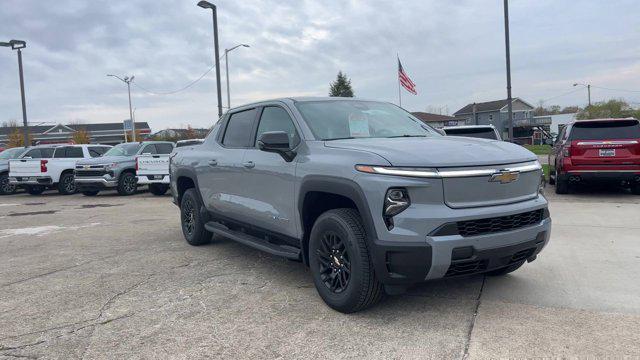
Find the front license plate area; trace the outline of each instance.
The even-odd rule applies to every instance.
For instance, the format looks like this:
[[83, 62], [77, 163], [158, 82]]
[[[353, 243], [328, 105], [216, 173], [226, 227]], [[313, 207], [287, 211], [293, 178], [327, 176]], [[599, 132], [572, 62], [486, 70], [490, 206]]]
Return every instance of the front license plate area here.
[[615, 157], [616, 153], [615, 154], [615, 149], [599, 149], [599, 156], [602, 157]]

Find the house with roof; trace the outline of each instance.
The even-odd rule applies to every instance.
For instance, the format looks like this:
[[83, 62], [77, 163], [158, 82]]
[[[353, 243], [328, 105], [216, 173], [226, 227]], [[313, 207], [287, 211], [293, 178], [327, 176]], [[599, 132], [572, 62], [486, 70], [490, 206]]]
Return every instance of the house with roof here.
[[[543, 143], [545, 139], [551, 137], [549, 127], [551, 124], [551, 117], [547, 116], [533, 116], [534, 106], [519, 98], [512, 98], [512, 106], [514, 133], [514, 140], [519, 143], [524, 144], [536, 144]], [[492, 125], [500, 132], [504, 139], [508, 139], [508, 99], [468, 104], [454, 113], [454, 117], [460, 120], [464, 121], [465, 125]]]
[[[97, 143], [113, 145], [124, 142], [124, 131], [122, 122], [114, 123], [74, 124], [39, 125], [33, 126], [29, 126], [29, 130], [32, 140], [32, 145], [41, 144], [45, 144], [68, 143], [72, 142], [73, 134], [80, 129], [87, 131], [91, 143]], [[22, 133], [23, 129], [20, 125], [19, 127], [0, 127], [0, 147], [4, 147], [8, 141], [9, 135], [17, 129]], [[152, 132], [147, 122], [135, 122], [136, 133], [146, 137]]]
[[464, 120], [461, 120], [455, 117], [446, 115], [429, 113], [425, 112], [411, 112], [412, 115], [419, 119], [426, 124], [431, 126], [435, 128], [441, 128], [445, 126], [453, 126], [464, 125]]

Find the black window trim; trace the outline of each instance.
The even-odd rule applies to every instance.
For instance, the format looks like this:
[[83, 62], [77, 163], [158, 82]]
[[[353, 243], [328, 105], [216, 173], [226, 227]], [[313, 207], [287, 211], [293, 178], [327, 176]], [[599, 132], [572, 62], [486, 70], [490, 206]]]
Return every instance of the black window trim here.
[[261, 112], [261, 106], [253, 106], [251, 107], [238, 109], [228, 113], [224, 115], [224, 122], [221, 129], [218, 133], [217, 142], [221, 147], [228, 149], [248, 149], [254, 147], [250, 145], [248, 146], [226, 146], [223, 142], [224, 137], [226, 133], [230, 119], [234, 114], [246, 111], [256, 110], [256, 113], [252, 121], [252, 125], [251, 128], [253, 133], [256, 128], [257, 120], [259, 119], [259, 115]]
[[263, 112], [265, 108], [270, 107], [278, 107], [283, 109], [289, 116], [293, 124], [299, 140], [295, 147], [291, 148], [292, 151], [299, 147], [302, 142], [301, 132], [296, 121], [294, 116], [288, 108], [279, 104], [273, 103], [274, 104], [268, 103], [270, 104], [261, 105], [258, 111], [258, 115], [254, 123], [252, 134], [252, 139], [250, 149], [258, 149], [257, 140], [257, 132], [261, 118]]

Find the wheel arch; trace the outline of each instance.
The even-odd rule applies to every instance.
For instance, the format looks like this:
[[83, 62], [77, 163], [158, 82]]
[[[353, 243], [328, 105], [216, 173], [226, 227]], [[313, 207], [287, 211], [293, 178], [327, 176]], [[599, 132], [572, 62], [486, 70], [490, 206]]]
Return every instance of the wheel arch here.
[[371, 243], [376, 236], [373, 220], [364, 193], [358, 184], [351, 180], [332, 176], [317, 175], [305, 177], [300, 187], [297, 206], [300, 220], [301, 238], [301, 246], [303, 257], [303, 262], [309, 265], [308, 252], [309, 235], [316, 219], [324, 212], [331, 209], [347, 207], [356, 209], [361, 217], [365, 228], [367, 241]]

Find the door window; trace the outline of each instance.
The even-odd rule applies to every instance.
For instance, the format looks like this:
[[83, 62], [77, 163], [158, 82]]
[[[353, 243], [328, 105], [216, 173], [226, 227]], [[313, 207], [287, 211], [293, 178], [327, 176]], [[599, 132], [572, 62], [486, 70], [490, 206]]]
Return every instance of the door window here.
[[173, 150], [173, 145], [169, 143], [157, 143], [159, 144], [155, 144], [157, 151], [158, 154], [170, 154]]
[[54, 148], [36, 148], [38, 149], [33, 149], [27, 152], [23, 157], [29, 157], [34, 159], [45, 158], [49, 158], [53, 157]]
[[60, 147], [55, 149], [54, 156], [52, 157], [57, 158], [83, 158], [83, 151], [81, 147]]
[[142, 150], [141, 154], [158, 154], [155, 144], [149, 144]]
[[103, 155], [109, 148], [107, 147], [89, 147], [88, 149], [91, 157], [99, 157]]
[[262, 134], [266, 132], [279, 131], [285, 131], [289, 136], [289, 142], [292, 149], [297, 146], [300, 140], [292, 120], [287, 111], [280, 107], [271, 106], [269, 107], [265, 107], [261, 115], [260, 121], [257, 132], [256, 140], [256, 144]]
[[227, 147], [248, 147], [250, 146], [253, 123], [256, 113], [256, 109], [249, 110], [233, 113], [230, 118], [227, 125], [222, 142], [223, 145]]

